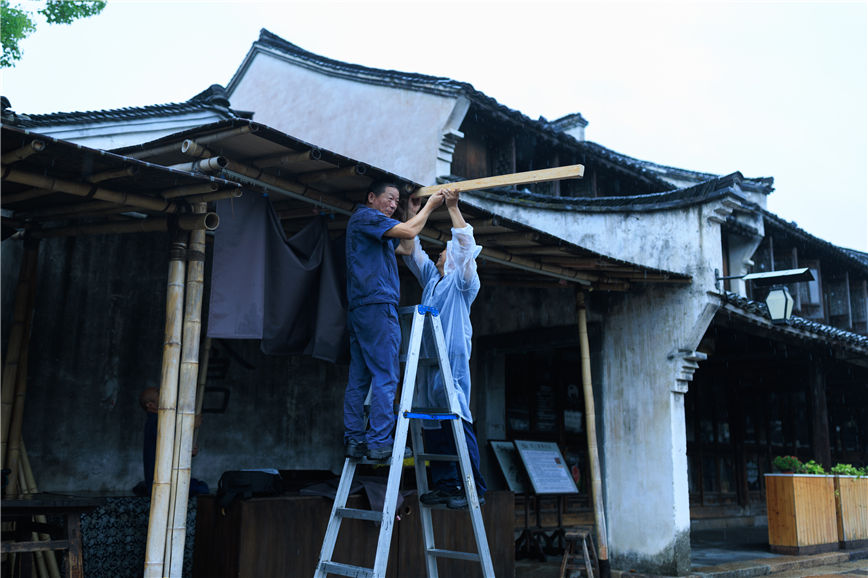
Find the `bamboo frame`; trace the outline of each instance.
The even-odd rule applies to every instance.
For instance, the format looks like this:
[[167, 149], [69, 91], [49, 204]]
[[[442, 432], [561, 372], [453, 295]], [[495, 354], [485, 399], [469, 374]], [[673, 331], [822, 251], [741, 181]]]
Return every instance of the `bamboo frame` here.
[[0, 442], [0, 463], [5, 464], [10, 431], [10, 425], [15, 395], [15, 386], [19, 369], [19, 364], [22, 350], [27, 347], [29, 341], [32, 303], [31, 296], [35, 291], [38, 260], [38, 243], [25, 243], [25, 247], [19, 272], [18, 284], [16, 292], [12, 323], [7, 344], [6, 358], [3, 370], [0, 398], [2, 402], [2, 413], [0, 413], [0, 432], [2, 432], [2, 442]]
[[[196, 409], [196, 396], [198, 381], [201, 327], [201, 314], [204, 289], [205, 252], [206, 248], [205, 231], [200, 230], [191, 232], [188, 254], [183, 333], [176, 426], [176, 464], [173, 476], [178, 480], [169, 542], [171, 546], [167, 559], [170, 569], [169, 576], [181, 576], [183, 572], [183, 556], [186, 533], [186, 522], [191, 473], [191, 465]], [[195, 206], [193, 210], [202, 214], [206, 210], [205, 203]]]
[[207, 183], [178, 187], [164, 191], [161, 196], [166, 199], [170, 199], [195, 195], [218, 192], [219, 188], [218, 183], [212, 181]]
[[202, 159], [215, 156], [212, 151], [191, 139], [185, 139], [181, 144], [180, 150], [182, 154]]
[[589, 342], [587, 328], [587, 312], [584, 291], [576, 291], [576, 304], [580, 342], [581, 368], [585, 407], [586, 427], [592, 490], [592, 498], [595, 516], [595, 527], [601, 578], [608, 578], [609, 574], [607, 531], [602, 495], [600, 467], [596, 433], [596, 418], [591, 369]]
[[175, 220], [163, 218], [153, 218], [129, 221], [117, 221], [113, 222], [33, 231], [30, 236], [34, 238], [49, 238], [78, 235], [97, 234], [117, 234], [147, 232], [161, 232], [168, 231], [170, 227], [170, 222], [174, 222], [179, 229], [188, 231], [199, 230], [214, 231], [219, 224], [219, 215], [213, 212], [198, 214], [182, 214]]
[[46, 147], [45, 142], [41, 140], [32, 140], [27, 144], [15, 150], [2, 155], [0, 158], [0, 164], [5, 165], [12, 164], [29, 157], [33, 154], [44, 151]]
[[171, 480], [175, 429], [182, 327], [186, 249], [188, 232], [177, 232], [170, 251], [167, 290], [166, 320], [159, 405], [155, 472], [152, 489], [144, 574], [144, 578], [159, 578], [164, 575], [164, 557], [167, 540], [167, 528], [171, 494]]
[[427, 197], [436, 193], [440, 190], [446, 188], [460, 192], [486, 189], [496, 187], [547, 182], [549, 181], [582, 178], [584, 171], [584, 166], [580, 164], [495, 176], [422, 187], [410, 196], [415, 197]]
[[120, 169], [111, 170], [93, 174], [86, 178], [89, 183], [97, 183], [117, 178], [135, 175], [138, 171], [138, 167], [134, 165], [130, 165]]
[[0, 206], [7, 206], [18, 202], [30, 200], [46, 196], [52, 194], [53, 191], [40, 188], [33, 188], [14, 194], [3, 195], [0, 199]]
[[4, 166], [3, 173], [3, 180], [26, 185], [83, 197], [91, 197], [95, 199], [129, 205], [143, 209], [160, 212], [174, 213], [178, 211], [178, 206], [171, 202], [163, 199], [132, 193], [123, 193], [88, 184], [29, 173]]
[[330, 168], [304, 173], [298, 176], [297, 179], [304, 184], [313, 184], [336, 178], [362, 176], [366, 174], [368, 168], [363, 164], [361, 163], [349, 166]]
[[320, 150], [315, 147], [305, 151], [301, 151], [256, 159], [255, 166], [263, 168], [276, 166], [285, 167], [291, 166], [299, 162], [303, 162], [320, 160], [322, 155]]

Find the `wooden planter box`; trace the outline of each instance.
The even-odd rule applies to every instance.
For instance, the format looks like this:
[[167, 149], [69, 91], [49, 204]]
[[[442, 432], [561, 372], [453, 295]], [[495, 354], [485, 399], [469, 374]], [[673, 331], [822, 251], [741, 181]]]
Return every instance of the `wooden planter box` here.
[[846, 476], [835, 476], [835, 490], [837, 517], [838, 535], [841, 547], [846, 549], [861, 548], [868, 546], [868, 477]]
[[835, 495], [835, 480], [833, 476], [790, 474], [765, 474], [766, 498], [768, 519], [770, 548], [772, 552], [793, 555], [811, 554], [836, 550], [839, 548], [839, 542]]

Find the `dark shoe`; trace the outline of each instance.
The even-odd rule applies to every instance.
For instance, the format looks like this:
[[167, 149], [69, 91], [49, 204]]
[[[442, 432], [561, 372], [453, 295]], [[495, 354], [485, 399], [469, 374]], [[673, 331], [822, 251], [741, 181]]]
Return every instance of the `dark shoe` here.
[[437, 488], [432, 491], [426, 492], [419, 497], [420, 502], [425, 505], [430, 506], [444, 504], [448, 503], [449, 500], [462, 494], [460, 489], [451, 489]]
[[358, 459], [364, 458], [366, 454], [366, 443], [353, 440], [349, 440], [345, 442], [345, 456], [349, 458]]
[[[449, 509], [462, 509], [467, 508], [468, 504], [466, 496], [463, 491], [458, 495], [454, 496], [449, 499], [446, 504]], [[484, 505], [485, 501], [484, 496], [479, 496], [478, 501], [480, 506]]]
[[[379, 450], [375, 449], [369, 449], [367, 452], [367, 456], [368, 460], [379, 463], [385, 463], [391, 460], [392, 454], [392, 447], [387, 447]], [[412, 449], [405, 446], [403, 459], [407, 459], [413, 456]]]

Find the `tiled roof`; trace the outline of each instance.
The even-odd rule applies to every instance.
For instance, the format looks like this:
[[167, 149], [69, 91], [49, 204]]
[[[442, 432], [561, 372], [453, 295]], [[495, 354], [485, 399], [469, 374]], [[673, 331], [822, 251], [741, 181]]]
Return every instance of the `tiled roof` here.
[[[729, 175], [713, 178], [705, 182], [686, 188], [651, 194], [610, 197], [556, 197], [532, 192], [528, 190], [490, 189], [472, 192], [476, 196], [493, 200], [507, 201], [522, 206], [582, 212], [646, 212], [684, 207], [706, 202], [727, 195], [735, 184], [741, 185], [745, 180], [741, 173], [736, 172]], [[446, 182], [461, 180], [457, 177], [440, 179]]]
[[795, 222], [788, 222], [773, 213], [766, 210], [762, 210], [766, 229], [775, 229], [790, 235], [796, 239], [807, 244], [824, 256], [841, 262], [843, 266], [861, 271], [864, 275], [868, 276], [868, 254], [855, 250], [843, 248], [810, 234], [797, 226]]
[[[792, 316], [789, 325], [777, 326], [771, 326], [783, 330], [788, 327], [806, 332], [815, 335], [818, 339], [868, 351], [868, 336], [836, 328], [796, 316]], [[727, 304], [746, 312], [766, 319], [770, 322], [770, 318], [766, 305], [731, 292], [725, 292], [724, 296]]]
[[23, 128], [33, 128], [58, 125], [83, 124], [101, 122], [124, 121], [153, 118], [208, 111], [213, 112], [226, 119], [237, 118], [252, 118], [252, 113], [231, 109], [223, 87], [219, 85], [214, 85], [185, 102], [91, 111], [61, 112], [46, 114], [16, 114], [4, 108], [2, 122]]

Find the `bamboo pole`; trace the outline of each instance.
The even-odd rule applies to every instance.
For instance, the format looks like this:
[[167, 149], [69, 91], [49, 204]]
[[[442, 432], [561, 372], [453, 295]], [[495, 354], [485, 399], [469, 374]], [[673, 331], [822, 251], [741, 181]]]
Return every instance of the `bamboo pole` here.
[[304, 162], [312, 160], [320, 160], [322, 155], [318, 148], [314, 147], [308, 150], [273, 156], [260, 158], [255, 161], [255, 166], [263, 168], [277, 166], [288, 167], [300, 162]]
[[165, 332], [159, 404], [155, 471], [152, 489], [144, 573], [144, 578], [158, 578], [164, 575], [164, 551], [167, 540], [167, 526], [171, 495], [172, 451], [174, 444], [183, 312], [185, 265], [188, 232], [177, 231], [170, 249]]
[[224, 168], [227, 162], [225, 157], [219, 156], [198, 159], [190, 162], [177, 164], [168, 166], [167, 168], [188, 172], [202, 172], [207, 173], [214, 172], [218, 172]]
[[28, 346], [33, 304], [31, 300], [32, 289], [35, 289], [38, 260], [38, 242], [25, 241], [16, 293], [12, 324], [9, 335], [7, 346], [6, 358], [3, 370], [0, 397], [2, 404], [2, 413], [0, 413], [0, 432], [2, 432], [2, 443], [0, 443], [0, 462], [5, 463], [10, 430], [10, 425], [15, 395], [15, 390], [22, 348]]
[[[196, 138], [196, 142], [203, 145], [218, 141], [235, 136], [241, 135], [257, 131], [257, 127], [251, 124], [247, 124], [242, 126], [215, 133]], [[184, 141], [171, 143], [157, 148], [143, 150], [127, 153], [125, 156], [137, 159], [148, 158], [174, 152], [180, 151]]]
[[87, 178], [88, 182], [93, 183], [103, 182], [104, 181], [122, 177], [131, 176], [138, 172], [138, 166], [131, 165], [119, 169], [111, 170], [98, 173], [92, 174]]
[[600, 574], [600, 578], [610, 578], [610, 569], [608, 553], [607, 531], [602, 497], [601, 478], [596, 433], [596, 417], [591, 370], [590, 353], [587, 326], [587, 311], [585, 301], [585, 292], [578, 290], [576, 294], [576, 305], [579, 329], [582, 379], [585, 406], [586, 428], [592, 487], [592, 498], [595, 516], [595, 524]]
[[[187, 511], [191, 473], [191, 463], [196, 412], [196, 399], [199, 363], [201, 328], [201, 316], [204, 282], [206, 240], [204, 231], [199, 230], [191, 232], [187, 268], [187, 278], [185, 296], [182, 354], [179, 381], [178, 408], [176, 426], [178, 442], [176, 442], [177, 460], [176, 473], [177, 483], [170, 542], [172, 548], [166, 560], [170, 562], [170, 576], [182, 576], [183, 566]], [[206, 210], [206, 204], [202, 203], [193, 208], [198, 214]]]
[[417, 197], [429, 197], [444, 188], [448, 188], [460, 192], [515, 185], [548, 182], [548, 181], [581, 178], [584, 172], [584, 165], [573, 165], [495, 176], [422, 187], [410, 196]]
[[164, 198], [169, 199], [194, 195], [217, 192], [221, 186], [216, 182], [211, 181], [207, 183], [178, 187], [164, 191], [161, 196]]
[[45, 142], [40, 140], [32, 140], [27, 144], [13, 151], [3, 154], [0, 158], [0, 162], [2, 165], [6, 165], [14, 163], [24, 159], [36, 153], [41, 152], [45, 149]]
[[[38, 489], [32, 469], [28, 454], [22, 440], [21, 449], [21, 471], [23, 474], [25, 483], [22, 485], [28, 493], [33, 494], [38, 493]], [[52, 552], [46, 552], [46, 563], [48, 567], [48, 572], [46, 575], [50, 578], [60, 578], [60, 573], [56, 558]], [[46, 515], [36, 515], [35, 519], [37, 523], [47, 523]], [[46, 533], [40, 533], [37, 538], [42, 541], [47, 541], [51, 539], [50, 535]]]
[[22, 349], [20, 356], [20, 365], [16, 377], [15, 392], [5, 467], [10, 470], [9, 482], [6, 489], [6, 497], [13, 498], [21, 495], [21, 489], [18, 483], [20, 464], [20, 453], [24, 406], [26, 394], [29, 352], [29, 348], [26, 344]]
[[185, 198], [186, 201], [191, 204], [202, 203], [208, 203], [214, 201], [230, 198], [237, 198], [241, 197], [243, 193], [241, 187], [212, 193], [208, 193], [190, 196]]
[[98, 234], [107, 234], [112, 233], [116, 234], [146, 232], [161, 232], [170, 230], [170, 223], [174, 223], [179, 229], [188, 231], [197, 230], [214, 231], [219, 224], [219, 216], [214, 212], [198, 214], [181, 214], [178, 219], [153, 218], [128, 221], [118, 221], [89, 225], [66, 227], [33, 231], [30, 236], [37, 239], [77, 235]]
[[215, 156], [212, 151], [191, 139], [186, 139], [181, 143], [181, 147], [180, 149], [182, 154], [196, 158], [208, 158]]
[[52, 194], [52, 191], [39, 188], [33, 188], [14, 194], [5, 194], [0, 197], [0, 205], [7, 206], [17, 202], [35, 199]]
[[15, 169], [4, 165], [2, 179], [12, 182], [83, 197], [91, 197], [97, 200], [108, 201], [132, 206], [143, 209], [160, 212], [174, 213], [178, 211], [178, 207], [173, 203], [160, 198], [132, 193], [123, 193], [96, 186], [91, 184], [53, 178], [49, 176], [39, 175]]
[[56, 206], [50, 206], [39, 209], [16, 211], [16, 215], [24, 219], [37, 220], [55, 216], [61, 218], [73, 216], [80, 217], [103, 214], [109, 211], [113, 213], [118, 213], [134, 209], [128, 206], [110, 202], [102, 201], [90, 201]]
[[193, 442], [193, 448], [198, 447], [198, 437], [201, 425], [199, 425], [204, 403], [204, 395], [207, 382], [207, 375], [210, 359], [210, 351], [212, 343], [212, 338], [206, 337], [203, 342], [202, 349], [200, 353], [200, 365], [198, 375], [198, 379], [196, 397], [196, 415]]
[[[35, 570], [37, 578], [49, 578], [49, 573], [47, 565], [46, 556], [52, 557], [54, 552], [37, 550], [32, 552], [36, 567]], [[27, 485], [23, 470], [19, 469], [17, 478], [19, 486], [22, 490], [21, 497], [31, 494], [27, 489]], [[35, 531], [31, 531], [31, 542], [37, 542], [41, 540], [40, 535]], [[38, 523], [44, 523], [44, 520], [41, 522], [37, 519], [44, 516], [35, 515], [31, 518]]]

